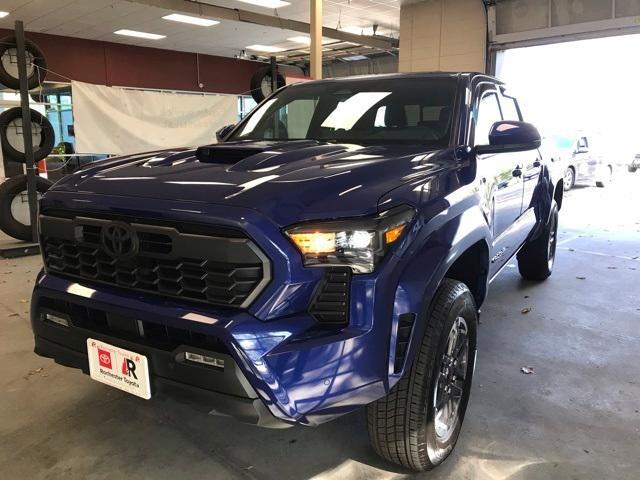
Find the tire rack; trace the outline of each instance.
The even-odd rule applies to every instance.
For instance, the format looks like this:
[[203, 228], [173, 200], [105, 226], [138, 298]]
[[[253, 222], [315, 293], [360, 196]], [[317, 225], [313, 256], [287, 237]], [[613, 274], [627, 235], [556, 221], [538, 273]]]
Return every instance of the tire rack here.
[[17, 53], [18, 71], [20, 83], [20, 99], [22, 111], [22, 129], [25, 152], [28, 198], [31, 226], [32, 238], [33, 243], [38, 241], [37, 218], [37, 211], [38, 207], [37, 202], [36, 177], [31, 127], [31, 116], [29, 102], [29, 93], [27, 71], [24, 26], [23, 21], [16, 21], [15, 26]]

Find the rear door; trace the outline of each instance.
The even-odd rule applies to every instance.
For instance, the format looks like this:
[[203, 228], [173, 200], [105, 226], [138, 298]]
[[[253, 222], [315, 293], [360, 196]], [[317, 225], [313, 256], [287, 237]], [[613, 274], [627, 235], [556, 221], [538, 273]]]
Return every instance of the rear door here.
[[[511, 153], [516, 163], [516, 169], [521, 171], [522, 176], [523, 196], [521, 208], [521, 214], [524, 214], [528, 209], [532, 208], [532, 199], [535, 188], [539, 181], [541, 169], [541, 157], [538, 149], [530, 151]], [[516, 100], [501, 89], [500, 94], [500, 102], [504, 120], [522, 121], [522, 117]]]
[[[516, 232], [515, 225], [521, 213], [523, 190], [521, 175], [517, 170], [518, 164], [517, 156], [508, 153], [478, 155], [477, 159], [478, 171], [478, 177], [485, 197], [484, 201], [488, 211], [488, 218], [493, 234], [493, 240], [490, 271], [491, 276], [498, 271], [505, 261], [509, 259], [519, 245]], [[473, 145], [485, 145], [489, 143], [489, 132], [493, 124], [503, 119], [498, 97], [498, 92], [494, 84], [485, 83], [478, 87], [475, 108], [475, 119], [472, 136]]]

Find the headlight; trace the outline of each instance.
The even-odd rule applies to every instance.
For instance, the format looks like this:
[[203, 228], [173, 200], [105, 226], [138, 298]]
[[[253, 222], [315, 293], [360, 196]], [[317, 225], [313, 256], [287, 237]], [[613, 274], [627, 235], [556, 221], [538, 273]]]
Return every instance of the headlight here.
[[334, 266], [338, 265], [349, 266], [356, 273], [371, 273], [389, 249], [400, 237], [415, 215], [414, 209], [406, 205], [393, 208], [373, 217], [301, 224], [286, 229], [285, 233], [289, 236], [303, 256], [305, 266]]

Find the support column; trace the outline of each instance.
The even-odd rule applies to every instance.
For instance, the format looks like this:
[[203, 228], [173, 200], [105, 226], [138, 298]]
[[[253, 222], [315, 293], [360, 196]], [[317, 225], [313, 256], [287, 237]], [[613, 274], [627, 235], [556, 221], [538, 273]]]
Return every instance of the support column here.
[[402, 5], [400, 12], [400, 40], [399, 71], [404, 72], [429, 71], [470, 71], [485, 72], [486, 54], [487, 19], [482, 0], [424, 0], [419, 2]]
[[322, 79], [322, 25], [323, 21], [322, 8], [322, 0], [310, 0], [310, 36], [311, 40], [310, 49], [310, 75], [312, 79]]

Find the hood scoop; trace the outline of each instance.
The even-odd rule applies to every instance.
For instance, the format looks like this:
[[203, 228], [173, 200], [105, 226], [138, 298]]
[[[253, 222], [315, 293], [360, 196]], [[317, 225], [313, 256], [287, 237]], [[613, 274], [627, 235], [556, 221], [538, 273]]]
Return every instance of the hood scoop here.
[[234, 164], [246, 158], [256, 154], [261, 153], [269, 148], [266, 146], [249, 146], [233, 145], [216, 144], [198, 147], [196, 151], [196, 158], [201, 162], [205, 163], [228, 164]]

